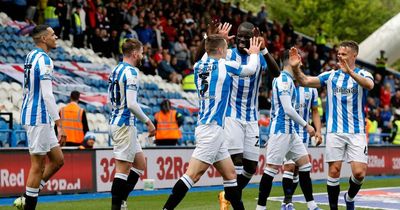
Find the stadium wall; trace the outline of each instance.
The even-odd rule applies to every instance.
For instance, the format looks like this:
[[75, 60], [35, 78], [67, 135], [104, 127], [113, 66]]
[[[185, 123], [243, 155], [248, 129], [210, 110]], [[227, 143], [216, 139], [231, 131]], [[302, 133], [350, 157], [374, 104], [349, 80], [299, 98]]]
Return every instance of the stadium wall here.
[[[104, 192], [110, 190], [115, 171], [115, 161], [111, 149], [82, 150], [70, 149], [64, 149], [65, 163], [63, 167], [48, 183], [43, 191], [44, 194], [67, 193], [92, 192]], [[172, 148], [149, 148], [143, 150], [146, 156], [147, 165], [147, 169], [135, 189], [143, 189], [143, 179], [154, 179], [154, 188], [171, 188], [174, 184], [183, 174], [187, 167], [193, 148], [179, 147]], [[30, 165], [29, 155], [27, 149], [2, 149], [0, 152], [0, 197], [13, 196], [23, 194]], [[400, 147], [387, 147], [369, 147], [369, 164], [368, 175], [400, 175]], [[309, 148], [312, 165], [311, 175], [313, 180], [325, 179], [328, 167], [324, 160], [324, 147]], [[211, 167], [195, 186], [204, 186], [219, 185], [223, 182], [220, 174], [216, 171], [214, 167]], [[265, 151], [260, 155], [259, 164], [256, 174], [252, 179], [252, 183], [258, 183], [262, 175], [265, 163]], [[351, 172], [348, 164], [345, 164], [342, 170], [342, 177], [349, 177]], [[281, 170], [274, 181], [280, 181], [282, 177]]]

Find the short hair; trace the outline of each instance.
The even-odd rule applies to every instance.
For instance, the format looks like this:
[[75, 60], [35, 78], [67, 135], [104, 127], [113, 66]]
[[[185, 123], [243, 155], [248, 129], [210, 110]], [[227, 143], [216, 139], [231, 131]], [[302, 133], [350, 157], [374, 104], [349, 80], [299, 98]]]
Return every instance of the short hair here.
[[243, 28], [247, 30], [253, 30], [255, 28], [254, 24], [253, 24], [249, 22], [244, 22], [240, 24], [238, 28], [238, 29]]
[[41, 35], [42, 36], [46, 31], [47, 33], [47, 29], [51, 26], [44, 24], [40, 25], [35, 26], [31, 33], [31, 36], [35, 42], [37, 42]]
[[339, 47], [346, 47], [350, 48], [356, 52], [358, 55], [359, 48], [358, 43], [354, 41], [350, 40], [348, 41], [344, 41], [339, 44]]
[[290, 52], [289, 50], [285, 50], [282, 57], [282, 62], [283, 66], [287, 66], [289, 63], [289, 58]]
[[222, 35], [216, 34], [212, 34], [207, 37], [205, 41], [205, 47], [206, 51], [209, 55], [211, 54], [215, 54], [218, 52], [218, 48], [224, 48], [226, 44], [227, 44], [225, 39]]
[[75, 90], [73, 91], [72, 91], [70, 95], [70, 99], [73, 101], [79, 101], [80, 96], [80, 92]]
[[131, 38], [127, 39], [126, 39], [124, 43], [122, 45], [122, 52], [124, 56], [128, 56], [135, 51], [139, 51], [143, 45], [139, 40]]

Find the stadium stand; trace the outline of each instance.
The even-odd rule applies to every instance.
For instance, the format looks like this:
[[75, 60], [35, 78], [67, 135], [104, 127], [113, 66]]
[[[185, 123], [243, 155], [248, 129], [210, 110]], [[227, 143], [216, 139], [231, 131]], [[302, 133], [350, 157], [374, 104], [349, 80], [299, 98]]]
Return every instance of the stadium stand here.
[[[103, 11], [114, 8], [107, 4], [95, 5], [91, 0], [84, 8], [95, 8], [95, 24], [87, 23], [87, 29], [86, 48], [76, 48], [64, 33], [58, 41], [58, 48], [51, 52], [50, 56], [55, 62], [56, 79], [54, 89], [58, 106], [62, 108], [68, 101], [69, 91], [76, 90], [84, 93], [82, 99], [82, 106], [87, 110], [90, 130], [95, 132], [97, 136], [96, 147], [109, 146], [107, 118], [111, 108], [106, 105], [107, 89], [107, 74], [118, 61], [118, 46], [121, 40], [128, 37], [138, 37], [146, 46], [146, 53], [141, 74], [139, 102], [147, 114], [152, 117], [155, 112], [159, 111], [159, 105], [164, 98], [170, 99], [175, 108], [185, 116], [185, 123], [182, 127], [183, 137], [179, 142], [183, 145], [190, 145], [195, 144], [193, 131], [196, 123], [197, 94], [183, 91], [180, 85], [171, 83], [157, 75], [157, 64], [165, 53], [172, 55], [171, 64], [179, 74], [190, 74], [190, 68], [184, 68], [177, 60], [176, 50], [174, 46], [178, 41], [179, 35], [183, 35], [187, 46], [187, 62], [189, 66], [194, 63], [193, 58], [194, 50], [199, 43], [201, 35], [206, 29], [207, 20], [214, 18], [233, 23], [232, 34], [236, 33], [238, 23], [245, 21], [256, 23], [264, 34], [269, 50], [277, 60], [284, 49], [294, 45], [299, 48], [307, 67], [306, 72], [310, 74], [318, 74], [323, 71], [336, 67], [336, 57], [335, 48], [325, 47], [322, 54], [317, 54], [316, 45], [308, 36], [293, 32], [293, 27], [288, 22], [282, 26], [278, 21], [269, 22], [265, 19], [259, 19], [233, 7], [228, 3], [213, 0], [213, 9], [200, 5], [195, 1], [190, 4], [175, 2], [171, 3], [159, 4], [141, 0], [137, 5], [130, 5], [123, 2], [117, 5], [111, 13]], [[30, 37], [26, 35], [31, 23], [12, 20], [6, 13], [0, 13], [0, 81], [0, 104], [4, 104], [6, 112], [12, 113], [13, 121], [13, 128], [7, 128], [7, 123], [0, 121], [0, 146], [26, 146], [26, 136], [20, 122], [20, 109], [22, 102], [22, 65], [25, 55], [34, 47]], [[380, 114], [382, 109], [379, 105], [379, 99], [382, 91], [381, 84], [387, 83], [392, 84], [390, 97], [394, 98], [394, 93], [400, 82], [398, 77], [387, 76], [376, 82], [373, 98], [374, 104], [367, 106], [369, 117], [378, 122], [378, 128], [373, 135], [372, 143], [380, 143], [382, 139], [379, 132], [385, 126]], [[111, 56], [98, 49], [98, 44], [113, 48]], [[270, 90], [271, 79], [267, 76], [263, 79], [266, 93]], [[139, 133], [146, 132], [146, 126], [138, 122], [137, 126]], [[375, 66], [359, 62], [373, 73]], [[265, 132], [268, 128], [262, 128], [260, 137], [266, 138]], [[323, 89], [320, 93], [323, 106], [325, 93]], [[118, 20], [113, 19], [110, 14], [117, 14]], [[176, 13], [171, 13], [171, 8], [177, 8]], [[122, 35], [115, 41], [115, 34]], [[93, 15], [87, 9], [90, 20]], [[144, 9], [154, 7], [154, 11]], [[151, 37], [147, 37], [146, 33], [151, 33]], [[193, 11], [194, 6], [200, 10]], [[208, 15], [202, 17], [202, 12]], [[389, 134], [382, 134], [383, 138]], [[90, 40], [96, 40], [101, 42], [95, 42]], [[384, 76], [389, 73], [383, 72]]]

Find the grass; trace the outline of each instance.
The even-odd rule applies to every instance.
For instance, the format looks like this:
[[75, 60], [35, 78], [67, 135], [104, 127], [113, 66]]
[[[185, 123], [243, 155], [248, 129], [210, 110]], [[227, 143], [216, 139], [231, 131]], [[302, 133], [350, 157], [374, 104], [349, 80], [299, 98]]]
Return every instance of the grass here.
[[[216, 191], [211, 191], [207, 192], [189, 192], [184, 199], [176, 209], [179, 210], [196, 210], [219, 209], [217, 196], [218, 192]], [[46, 210], [50, 209], [65, 210], [97, 210], [110, 209], [111, 203], [110, 198], [106, 199], [87, 200], [79, 201], [72, 201], [52, 203], [39, 203], [36, 210]], [[167, 199], [167, 195], [154, 195], [150, 196], [138, 196], [129, 198], [128, 205], [130, 210], [160, 210]], [[400, 186], [400, 179], [382, 179], [378, 180], [367, 180], [363, 186], [363, 189], [370, 188], [387, 187]], [[258, 188], [249, 188], [244, 191], [243, 198], [246, 209], [255, 209], [256, 203], [256, 198], [258, 194]], [[315, 184], [313, 187], [315, 192], [326, 192], [326, 188], [325, 184]], [[273, 186], [271, 196], [282, 196], [282, 188]], [[268, 209], [280, 209], [280, 202], [268, 201]], [[306, 204], [295, 203], [296, 209], [300, 210], [307, 209]], [[347, 189], [348, 185], [347, 183], [341, 183], [341, 190]], [[0, 210], [11, 210], [16, 208], [1, 206]], [[297, 187], [296, 195], [301, 193], [300, 187]], [[329, 207], [321, 205], [319, 206], [324, 209], [329, 209]], [[342, 207], [339, 209], [346, 209]]]

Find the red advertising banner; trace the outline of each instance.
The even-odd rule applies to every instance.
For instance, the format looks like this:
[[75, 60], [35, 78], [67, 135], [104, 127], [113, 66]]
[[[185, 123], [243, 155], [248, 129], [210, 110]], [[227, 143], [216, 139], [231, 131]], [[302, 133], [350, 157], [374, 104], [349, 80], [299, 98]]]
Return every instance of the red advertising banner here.
[[[64, 151], [64, 165], [47, 183], [42, 193], [48, 193], [63, 192], [61, 193], [91, 192], [95, 191], [95, 185], [93, 163], [93, 152], [89, 151], [77, 150], [72, 151], [68, 150]], [[30, 163], [29, 155], [27, 150], [12, 151], [8, 150], [2, 151], [0, 149], [0, 197], [15, 195], [21, 195], [25, 190], [26, 181], [29, 173]]]
[[370, 147], [368, 152], [369, 158], [367, 173], [367, 175], [399, 175], [400, 173], [400, 147]]

